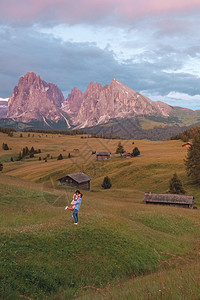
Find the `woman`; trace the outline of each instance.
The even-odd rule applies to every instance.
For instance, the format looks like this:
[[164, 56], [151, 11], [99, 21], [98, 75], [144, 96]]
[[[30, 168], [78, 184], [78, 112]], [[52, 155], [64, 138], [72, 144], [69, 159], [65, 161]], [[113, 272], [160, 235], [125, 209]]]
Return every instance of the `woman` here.
[[79, 192], [78, 197], [76, 201], [74, 201], [75, 208], [74, 206], [73, 215], [75, 222], [74, 224], [77, 225], [78, 223], [78, 212], [80, 208], [81, 202], [83, 195], [84, 194], [80, 193]]

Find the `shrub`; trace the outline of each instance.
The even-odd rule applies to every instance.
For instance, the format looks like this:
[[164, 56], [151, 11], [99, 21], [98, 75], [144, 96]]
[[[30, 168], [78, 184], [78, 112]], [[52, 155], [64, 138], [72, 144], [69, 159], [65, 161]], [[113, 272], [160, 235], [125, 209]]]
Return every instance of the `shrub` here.
[[136, 147], [135, 147], [132, 152], [132, 156], [135, 157], [141, 154], [140, 153], [140, 152], [138, 148]]
[[3, 150], [9, 150], [9, 148], [7, 144], [3, 143], [2, 146]]
[[169, 193], [174, 194], [185, 194], [185, 190], [184, 190], [181, 182], [178, 177], [176, 173], [175, 172], [172, 178], [171, 177], [170, 184]]
[[63, 158], [62, 154], [60, 154], [57, 159], [58, 160], [62, 160]]
[[105, 176], [102, 184], [102, 188], [106, 189], [110, 189], [112, 185], [109, 177], [107, 175], [106, 178]]
[[121, 143], [122, 142], [119, 142], [116, 150], [116, 154], [120, 154], [125, 152], [123, 147]]

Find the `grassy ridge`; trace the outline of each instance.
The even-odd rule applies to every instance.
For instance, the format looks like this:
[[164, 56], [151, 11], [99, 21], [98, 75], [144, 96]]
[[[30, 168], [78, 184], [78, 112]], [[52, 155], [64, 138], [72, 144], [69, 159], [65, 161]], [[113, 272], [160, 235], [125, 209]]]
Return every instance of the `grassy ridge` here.
[[[127, 276], [144, 274], [158, 268], [160, 262], [168, 257], [159, 253], [164, 251], [183, 257], [189, 253], [191, 244], [195, 244], [195, 239], [198, 232], [196, 225], [196, 217], [197, 211], [190, 211], [186, 219], [187, 212], [183, 211], [177, 219], [178, 210], [160, 207], [148, 207], [132, 202], [127, 198], [128, 208], [117, 196], [114, 210], [112, 198], [108, 197], [107, 201], [102, 201], [100, 193], [95, 193], [95, 200], [99, 203], [95, 205], [93, 196], [88, 195], [82, 206], [82, 210], [80, 214], [80, 227], [73, 227], [71, 215], [65, 212], [63, 208], [66, 201], [65, 197], [59, 199], [59, 204], [50, 205], [43, 193], [19, 187], [11, 187], [1, 184], [1, 211], [6, 218], [1, 219], [1, 294], [3, 298], [16, 297], [20, 295], [27, 295], [36, 299], [53, 298], [60, 293], [64, 299], [71, 299], [75, 294], [79, 294], [82, 288], [89, 285], [103, 288], [108, 282], [112, 283], [120, 278], [124, 280]], [[61, 196], [54, 194], [47, 195], [54, 204], [54, 198]]]

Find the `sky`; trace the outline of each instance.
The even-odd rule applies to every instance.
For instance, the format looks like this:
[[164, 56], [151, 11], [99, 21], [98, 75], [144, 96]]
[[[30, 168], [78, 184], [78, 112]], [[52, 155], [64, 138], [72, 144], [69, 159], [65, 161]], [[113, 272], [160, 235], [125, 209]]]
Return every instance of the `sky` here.
[[160, 100], [174, 106], [179, 106], [200, 110], [200, 0], [194, 0], [102, 0], [0, 0], [0, 98], [9, 98], [20, 77], [29, 72], [34, 72], [47, 82], [52, 82], [58, 86], [66, 97], [75, 86], [84, 92], [90, 82], [98, 82], [103, 85], [108, 84], [115, 78], [130, 88], [156, 101]]

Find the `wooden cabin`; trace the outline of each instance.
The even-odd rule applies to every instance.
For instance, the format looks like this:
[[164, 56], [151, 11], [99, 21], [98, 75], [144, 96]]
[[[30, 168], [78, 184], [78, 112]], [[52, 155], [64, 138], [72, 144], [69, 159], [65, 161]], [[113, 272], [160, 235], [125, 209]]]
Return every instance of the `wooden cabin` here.
[[80, 173], [70, 174], [69, 174], [57, 180], [61, 181], [60, 182], [60, 184], [65, 185], [76, 187], [76, 188], [86, 190], [90, 190], [90, 182], [92, 178], [91, 178], [87, 175], [83, 173], [79, 172]]
[[181, 207], [188, 208], [192, 209], [194, 205], [194, 198], [193, 196], [189, 196], [176, 194], [160, 194], [152, 193], [148, 192], [150, 193], [145, 193], [143, 202], [147, 204], [156, 204], [173, 206], [177, 206]]
[[125, 153], [121, 153], [121, 157], [124, 158], [132, 158], [133, 157], [131, 153], [127, 152], [123, 152]]
[[101, 160], [105, 160], [110, 158], [111, 153], [109, 152], [96, 152], [96, 160], [100, 161]]

